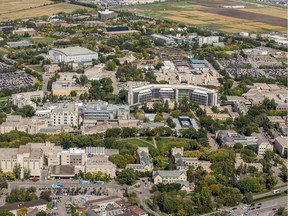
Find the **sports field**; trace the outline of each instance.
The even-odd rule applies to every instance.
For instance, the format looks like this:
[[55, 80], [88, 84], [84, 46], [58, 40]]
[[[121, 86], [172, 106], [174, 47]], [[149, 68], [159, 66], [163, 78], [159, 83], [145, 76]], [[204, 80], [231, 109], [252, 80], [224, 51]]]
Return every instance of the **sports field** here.
[[61, 12], [71, 12], [76, 9], [80, 8], [84, 8], [82, 6], [74, 5], [67, 3], [58, 3], [56, 4], [49, 0], [0, 0], [0, 21], [4, 21], [18, 19], [35, 17], [55, 14]]
[[[195, 0], [191, 1], [170, 2], [131, 6], [123, 8], [119, 8], [119, 10], [127, 10], [134, 13], [145, 16], [171, 20], [180, 22], [205, 28], [212, 30], [221, 31], [229, 33], [238, 33], [242, 31], [260, 33], [273, 31], [286, 32], [287, 20], [287, 14], [286, 10], [279, 8], [268, 8], [267, 6], [259, 7], [253, 5], [240, 2], [225, 0]], [[227, 5], [231, 6], [240, 5], [245, 6], [245, 8], [235, 9], [222, 7]]]

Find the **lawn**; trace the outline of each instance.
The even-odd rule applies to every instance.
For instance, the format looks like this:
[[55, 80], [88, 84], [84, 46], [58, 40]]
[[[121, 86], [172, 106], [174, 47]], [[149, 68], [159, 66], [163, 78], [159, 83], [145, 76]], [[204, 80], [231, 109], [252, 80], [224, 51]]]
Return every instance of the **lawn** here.
[[55, 39], [56, 38], [46, 37], [41, 37], [35, 36], [37, 37], [24, 37], [20, 38], [23, 40], [27, 40], [31, 43], [47, 43], [52, 44]]
[[190, 145], [190, 143], [189, 145], [190, 140], [181, 139], [177, 138], [161, 138], [161, 139], [156, 141], [157, 146], [160, 152], [164, 154], [168, 154], [171, 148], [176, 147], [180, 148], [183, 147], [187, 149], [189, 149]]
[[40, 73], [43, 73], [44, 71], [42, 66], [40, 65], [29, 65], [30, 68]]
[[150, 149], [154, 149], [154, 147], [151, 141], [145, 139], [141, 139], [133, 138], [132, 139], [128, 138], [129, 139], [120, 139], [117, 141], [122, 141], [126, 143], [133, 144], [131, 145], [136, 145], [142, 147], [148, 147]]
[[280, 8], [266, 8], [268, 7], [258, 8], [249, 4], [243, 9], [226, 9], [222, 7], [225, 5], [234, 5], [239, 3], [230, 1], [216, 0], [212, 1], [208, 0], [194, 0], [191, 2], [184, 1], [157, 3], [124, 7], [118, 9], [132, 12], [137, 14], [160, 19], [167, 19], [208, 29], [230, 33], [237, 33], [244, 31], [259, 33], [270, 31], [286, 32], [287, 15], [285, 10]]

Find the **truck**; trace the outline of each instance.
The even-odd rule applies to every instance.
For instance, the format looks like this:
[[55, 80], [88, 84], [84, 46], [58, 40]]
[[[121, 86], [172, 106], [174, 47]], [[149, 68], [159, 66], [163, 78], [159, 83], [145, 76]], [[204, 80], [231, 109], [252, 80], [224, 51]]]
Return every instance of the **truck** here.
[[88, 180], [81, 180], [80, 179], [79, 184], [90, 184], [90, 181]]
[[52, 184], [52, 188], [62, 188], [63, 186], [63, 184]]

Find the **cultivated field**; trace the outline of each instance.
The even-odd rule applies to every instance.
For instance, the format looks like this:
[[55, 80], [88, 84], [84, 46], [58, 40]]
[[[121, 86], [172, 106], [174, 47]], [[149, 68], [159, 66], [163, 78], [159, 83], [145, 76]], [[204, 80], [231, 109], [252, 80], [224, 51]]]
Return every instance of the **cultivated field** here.
[[35, 17], [39, 16], [50, 15], [55, 14], [61, 12], [67, 12], [67, 13], [71, 12], [76, 9], [80, 8], [84, 8], [82, 6], [74, 5], [67, 3], [60, 3], [54, 4], [49, 0], [0, 0], [0, 21], [4, 21], [18, 19]]
[[[274, 31], [286, 32], [287, 16], [285, 9], [277, 8], [257, 7], [254, 5], [247, 4], [240, 2], [225, 0], [194, 0], [192, 1], [170, 2], [132, 6], [124, 8], [124, 10], [128, 10], [137, 14], [152, 17], [172, 20], [209, 29], [231, 33], [237, 33], [244, 31], [259, 33]], [[246, 8], [240, 9], [223, 8], [224, 5], [244, 5]]]

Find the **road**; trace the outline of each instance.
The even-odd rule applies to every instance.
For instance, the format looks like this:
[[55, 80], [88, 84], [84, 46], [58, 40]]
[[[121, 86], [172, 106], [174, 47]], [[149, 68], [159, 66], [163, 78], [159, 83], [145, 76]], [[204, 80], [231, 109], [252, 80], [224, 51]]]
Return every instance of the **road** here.
[[[231, 215], [236, 216], [243, 215], [241, 214], [252, 216], [270, 216], [275, 214], [275, 212], [278, 208], [283, 207], [287, 207], [287, 197], [283, 197], [279, 198], [262, 202], [260, 206], [257, 202], [254, 207], [245, 206], [247, 207], [242, 208], [237, 208], [237, 210], [231, 211]], [[275, 208], [277, 209], [275, 210], [271, 210]], [[257, 208], [258, 206], [258, 210]]]
[[[262, 198], [273, 195], [272, 191], [274, 190], [270, 191], [266, 193], [261, 194], [253, 196], [254, 201], [256, 199], [258, 199]], [[278, 189], [281, 189], [281, 192], [286, 191], [287, 191], [287, 186], [284, 186]]]
[[211, 152], [212, 151], [217, 151], [219, 147], [219, 146], [216, 142], [214, 138], [215, 135], [210, 133], [208, 133], [208, 140]]

